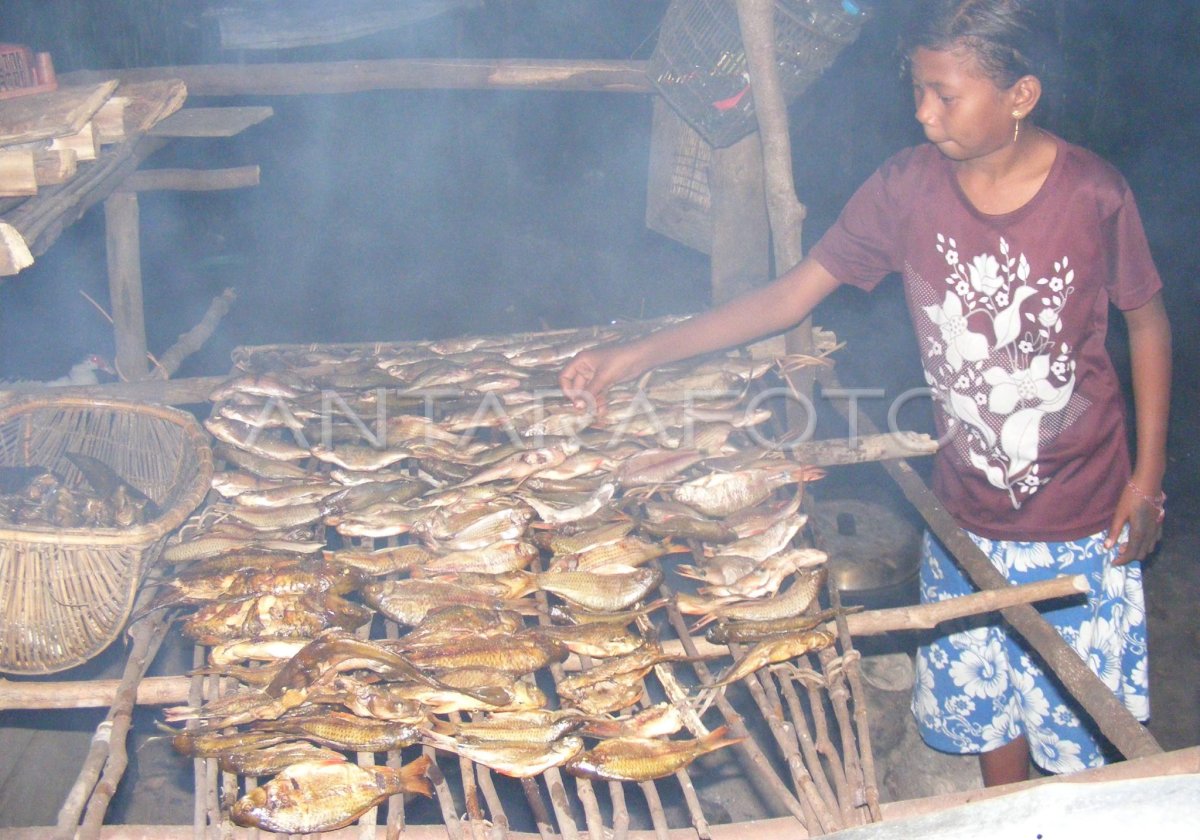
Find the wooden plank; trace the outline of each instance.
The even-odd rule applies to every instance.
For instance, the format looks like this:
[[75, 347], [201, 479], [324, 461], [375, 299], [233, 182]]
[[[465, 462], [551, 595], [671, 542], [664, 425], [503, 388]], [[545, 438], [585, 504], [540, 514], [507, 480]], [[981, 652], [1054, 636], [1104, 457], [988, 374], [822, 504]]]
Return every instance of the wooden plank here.
[[124, 113], [130, 102], [126, 96], [114, 95], [107, 100], [95, 114], [92, 121], [97, 137], [97, 142], [101, 145], [107, 145], [122, 142], [127, 138]]
[[140, 243], [138, 199], [135, 193], [115, 192], [105, 200], [106, 240], [111, 305], [116, 348], [116, 368], [124, 378], [135, 381], [145, 379], [149, 373], [140, 264]]
[[75, 176], [77, 172], [77, 155], [74, 150], [67, 149], [61, 150], [50, 150], [34, 151], [35, 175], [39, 186], [57, 185], [66, 182]]
[[0, 148], [0, 196], [31, 196], [36, 194], [38, 190], [34, 152], [30, 149], [14, 150], [7, 150]]
[[81, 85], [62, 86], [56, 91], [0, 101], [0, 145], [28, 142], [78, 133], [116, 89], [118, 82], [111, 76], [105, 80]]
[[99, 139], [92, 122], [88, 120], [78, 132], [54, 138], [50, 146], [51, 151], [73, 151], [78, 162], [89, 162], [97, 159], [100, 149]]
[[187, 108], [177, 111], [147, 131], [151, 136], [176, 138], [185, 137], [228, 137], [235, 136], [248, 128], [265, 120], [273, 115], [273, 109], [266, 106], [246, 106], [240, 107]]
[[158, 190], [207, 191], [257, 186], [260, 182], [260, 169], [256, 164], [241, 167], [207, 170], [195, 170], [176, 168], [137, 170], [119, 187], [120, 191], [140, 192]]
[[125, 131], [129, 134], [143, 134], [159, 122], [179, 110], [187, 98], [187, 87], [182, 80], [175, 78], [163, 78], [149, 81], [137, 82], [131, 81], [123, 82], [118, 90], [122, 98], [128, 100], [124, 115]]
[[115, 77], [125, 84], [175, 78], [182, 79], [193, 96], [292, 95], [339, 93], [379, 90], [464, 89], [566, 90], [599, 92], [650, 93], [654, 91], [646, 72], [646, 61], [494, 59], [384, 59], [363, 61], [227, 65], [197, 65], [103, 71], [78, 71], [60, 76], [60, 80], [81, 83], [107, 77]]

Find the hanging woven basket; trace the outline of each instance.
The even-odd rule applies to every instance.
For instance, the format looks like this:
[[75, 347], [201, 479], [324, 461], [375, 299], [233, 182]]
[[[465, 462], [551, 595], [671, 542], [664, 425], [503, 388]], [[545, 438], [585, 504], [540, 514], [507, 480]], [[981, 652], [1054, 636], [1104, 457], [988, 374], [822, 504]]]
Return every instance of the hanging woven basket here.
[[77, 397], [29, 397], [0, 408], [0, 467], [43, 467], [61, 476], [69, 488], [86, 487], [86, 481], [65, 454], [80, 453], [108, 464], [116, 474], [154, 501], [158, 512], [151, 520], [128, 528], [67, 528], [0, 525], [0, 671], [17, 674], [50, 674], [79, 665], [102, 651], [119, 635], [130, 614], [138, 588], [148, 568], [156, 561], [166, 539], [202, 501], [211, 483], [212, 457], [207, 434], [190, 414], [161, 406]]
[[[664, 17], [660, 33], [647, 73], [658, 92], [695, 131], [714, 147], [727, 147], [758, 128], [734, 0], [673, 0]], [[775, 0], [775, 51], [780, 83], [788, 102], [806, 90], [832, 63], [844, 47], [855, 40], [868, 14], [853, 0]]]

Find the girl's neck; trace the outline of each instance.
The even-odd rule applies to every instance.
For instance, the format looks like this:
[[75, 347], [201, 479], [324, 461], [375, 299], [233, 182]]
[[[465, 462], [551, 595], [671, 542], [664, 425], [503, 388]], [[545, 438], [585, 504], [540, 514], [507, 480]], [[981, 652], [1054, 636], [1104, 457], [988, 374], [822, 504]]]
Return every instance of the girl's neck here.
[[984, 158], [954, 163], [955, 176], [963, 192], [976, 209], [988, 215], [1003, 215], [1021, 208], [1035, 196], [1046, 181], [1057, 154], [1057, 145], [1049, 135], [1031, 126], [1028, 131], [1014, 143]]

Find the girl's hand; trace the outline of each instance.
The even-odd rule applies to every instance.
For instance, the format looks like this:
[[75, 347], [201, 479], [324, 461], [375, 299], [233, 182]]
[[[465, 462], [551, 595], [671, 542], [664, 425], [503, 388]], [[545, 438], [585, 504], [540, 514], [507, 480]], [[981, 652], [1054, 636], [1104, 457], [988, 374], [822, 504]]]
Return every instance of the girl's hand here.
[[577, 354], [560, 373], [559, 384], [566, 397], [571, 400], [577, 409], [600, 413], [604, 406], [604, 394], [611, 386], [644, 372], [645, 368], [632, 345], [617, 344], [606, 347], [590, 349]]
[[1129, 528], [1128, 540], [1120, 544], [1114, 565], [1123, 565], [1135, 560], [1141, 560], [1148, 556], [1160, 539], [1162, 530], [1161, 515], [1162, 508], [1153, 503], [1154, 498], [1163, 498], [1161, 492], [1155, 488], [1156, 495], [1148, 495], [1141, 492], [1143, 487], [1131, 481], [1123, 491], [1108, 532], [1109, 536], [1105, 544], [1110, 550], [1127, 524]]

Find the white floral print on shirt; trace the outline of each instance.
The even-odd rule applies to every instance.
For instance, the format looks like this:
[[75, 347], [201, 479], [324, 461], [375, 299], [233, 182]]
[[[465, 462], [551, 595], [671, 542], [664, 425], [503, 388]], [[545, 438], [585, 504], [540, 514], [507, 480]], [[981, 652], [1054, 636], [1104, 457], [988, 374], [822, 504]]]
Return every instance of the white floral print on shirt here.
[[1074, 273], [1067, 256], [1054, 263], [1052, 275], [1036, 278], [1024, 254], [1012, 254], [1007, 239], [999, 238], [997, 254], [979, 254], [965, 261], [954, 238], [938, 233], [936, 247], [949, 267], [942, 302], [920, 307], [930, 322], [923, 354], [927, 380], [947, 415], [966, 433], [957, 439], [965, 460], [984, 475], [991, 485], [1006, 492], [1015, 509], [1049, 480], [1039, 474], [1038, 454], [1066, 423], [1053, 418], [1065, 411], [1075, 395], [1075, 362], [1071, 347], [1057, 338], [1062, 332], [1062, 312], [1073, 292]]

